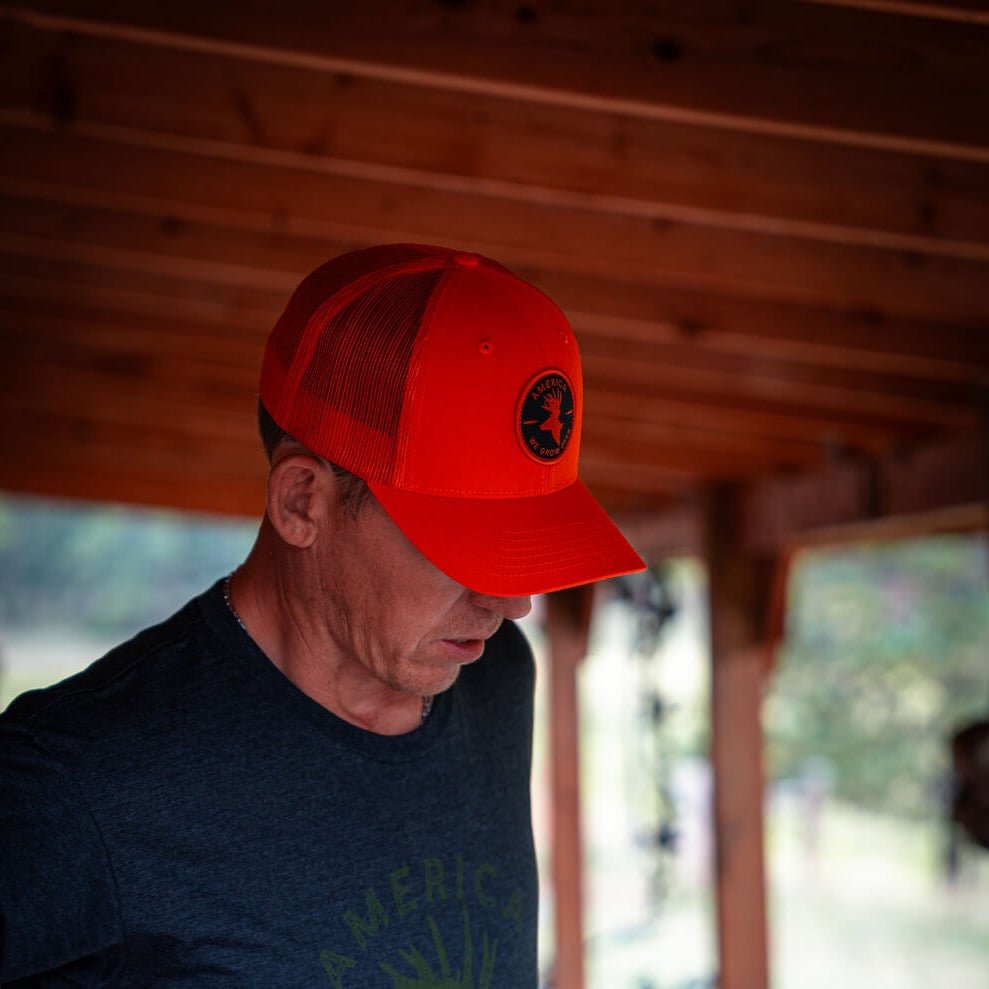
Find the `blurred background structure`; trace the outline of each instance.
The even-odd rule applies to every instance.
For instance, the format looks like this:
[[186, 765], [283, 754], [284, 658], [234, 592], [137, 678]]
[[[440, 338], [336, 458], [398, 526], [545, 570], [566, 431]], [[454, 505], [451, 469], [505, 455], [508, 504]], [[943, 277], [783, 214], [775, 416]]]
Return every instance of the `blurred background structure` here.
[[[876, 796], [908, 815], [925, 799], [919, 780], [894, 793], [875, 788], [877, 749], [855, 731], [872, 722], [876, 742], [910, 724], [900, 752], [943, 753], [949, 710], [975, 721], [987, 714], [985, 603], [956, 609], [957, 669], [920, 686], [898, 667], [916, 646], [919, 616], [940, 614], [904, 553], [925, 536], [922, 567], [969, 588], [989, 495], [989, 5], [982, 0], [671, 0], [508, 3], [492, 0], [323, 2], [31, 0], [0, 3], [0, 325], [5, 366], [0, 488], [10, 494], [146, 505], [246, 518], [261, 511], [263, 463], [252, 425], [261, 345], [281, 305], [302, 274], [338, 251], [381, 241], [438, 242], [490, 254], [546, 289], [571, 317], [585, 356], [586, 402], [581, 473], [653, 565], [653, 583], [548, 596], [538, 629], [546, 672], [555, 985], [577, 989], [587, 981], [589, 816], [581, 801], [580, 722], [597, 718], [584, 690], [596, 670], [595, 632], [612, 612], [653, 617], [630, 651], [653, 656], [673, 631], [673, 561], [701, 561], [694, 587], [710, 716], [692, 776], [662, 765], [669, 738], [636, 733], [641, 757], [669, 784], [647, 799], [661, 809], [676, 791], [710, 821], [712, 964], [724, 989], [760, 989], [770, 983], [765, 824], [778, 807], [799, 808], [800, 832], [770, 831], [770, 842], [796, 841], [812, 860], [830, 797]], [[824, 743], [821, 708], [840, 716], [862, 768]], [[829, 546], [891, 545], [858, 569]], [[766, 769], [795, 782], [763, 815]], [[662, 691], [646, 692], [652, 726], [674, 724]], [[813, 575], [839, 568], [843, 591], [835, 605]], [[951, 707], [962, 683], [972, 709]], [[675, 826], [653, 836], [672, 848]], [[806, 894], [812, 878], [788, 874]]]

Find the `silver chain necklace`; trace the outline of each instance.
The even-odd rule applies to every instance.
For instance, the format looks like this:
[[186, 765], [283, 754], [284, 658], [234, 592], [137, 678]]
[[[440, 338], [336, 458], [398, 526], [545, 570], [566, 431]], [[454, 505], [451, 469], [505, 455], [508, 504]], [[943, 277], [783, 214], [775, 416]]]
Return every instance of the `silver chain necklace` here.
[[234, 607], [230, 594], [230, 587], [232, 574], [229, 574], [224, 580], [222, 586], [223, 597], [226, 605], [230, 613], [234, 618], [242, 630], [247, 633], [246, 628], [240, 616]]
[[[222, 592], [225, 603], [230, 613], [244, 632], [249, 635], [249, 634], [239, 614], [236, 610], [233, 604], [230, 593], [231, 579], [233, 575], [231, 572], [224, 580], [222, 584]], [[429, 695], [422, 698], [421, 715], [421, 721], [424, 722], [428, 717], [432, 709], [435, 696]]]

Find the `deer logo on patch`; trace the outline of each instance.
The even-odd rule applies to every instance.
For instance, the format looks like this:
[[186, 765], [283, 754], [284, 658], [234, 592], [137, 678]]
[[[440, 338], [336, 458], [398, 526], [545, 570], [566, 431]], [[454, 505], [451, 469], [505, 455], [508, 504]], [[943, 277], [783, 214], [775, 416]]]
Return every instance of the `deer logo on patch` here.
[[562, 372], [551, 370], [542, 372], [532, 380], [523, 393], [519, 406], [517, 433], [522, 446], [531, 457], [543, 463], [551, 463], [561, 456], [566, 448], [573, 430], [575, 411], [573, 392], [569, 382]]

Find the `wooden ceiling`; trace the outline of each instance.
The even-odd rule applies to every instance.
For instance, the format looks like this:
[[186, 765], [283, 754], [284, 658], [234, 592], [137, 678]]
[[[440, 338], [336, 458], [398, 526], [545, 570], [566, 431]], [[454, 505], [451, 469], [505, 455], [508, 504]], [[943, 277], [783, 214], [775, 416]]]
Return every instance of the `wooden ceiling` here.
[[488, 253], [546, 289], [570, 315], [585, 355], [586, 399], [582, 475], [610, 509], [628, 520], [687, 512], [710, 481], [739, 481], [753, 494], [764, 534], [793, 512], [817, 523], [963, 504], [984, 494], [982, 431], [989, 377], [989, 3], [973, 1], [785, 0], [509, 3], [493, 0], [236, 3], [41, 0], [0, 4], [0, 329], [5, 360], [0, 488], [254, 514], [262, 503], [262, 463], [252, 423], [257, 369], [265, 335], [299, 277], [324, 259], [352, 247], [383, 241], [433, 241]]

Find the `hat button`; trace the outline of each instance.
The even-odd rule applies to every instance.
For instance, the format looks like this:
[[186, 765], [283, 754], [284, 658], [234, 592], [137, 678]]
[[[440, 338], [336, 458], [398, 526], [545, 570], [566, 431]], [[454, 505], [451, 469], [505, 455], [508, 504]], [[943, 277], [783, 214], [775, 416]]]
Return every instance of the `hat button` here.
[[480, 259], [478, 255], [465, 252], [458, 252], [453, 255], [453, 260], [458, 264], [465, 267], [473, 267], [478, 266]]

